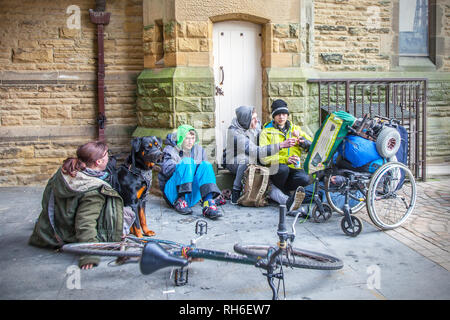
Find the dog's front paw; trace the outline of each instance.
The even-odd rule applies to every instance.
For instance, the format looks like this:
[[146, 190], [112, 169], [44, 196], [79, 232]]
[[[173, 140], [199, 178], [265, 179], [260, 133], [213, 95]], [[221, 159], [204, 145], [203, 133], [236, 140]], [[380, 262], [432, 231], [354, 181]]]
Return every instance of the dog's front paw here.
[[146, 230], [145, 232], [144, 230], [144, 235], [147, 236], [155, 236], [156, 234], [154, 231], [150, 230]]
[[161, 167], [160, 166], [155, 164], [152, 169], [152, 170], [156, 172], [160, 172], [161, 171]]

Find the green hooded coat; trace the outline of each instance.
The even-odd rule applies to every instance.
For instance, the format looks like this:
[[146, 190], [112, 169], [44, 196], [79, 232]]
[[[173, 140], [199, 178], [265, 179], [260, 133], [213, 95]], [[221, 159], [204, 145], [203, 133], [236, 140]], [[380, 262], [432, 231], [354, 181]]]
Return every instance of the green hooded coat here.
[[[63, 174], [60, 168], [50, 179], [44, 191], [42, 201], [42, 210], [29, 240], [29, 244], [41, 247], [59, 248], [65, 243], [84, 242], [111, 242], [120, 241], [123, 233], [123, 201], [119, 194], [106, 182], [98, 178], [89, 176], [79, 171], [75, 177]], [[79, 265], [90, 264], [98, 265], [100, 258], [93, 256], [84, 256], [80, 258]]]

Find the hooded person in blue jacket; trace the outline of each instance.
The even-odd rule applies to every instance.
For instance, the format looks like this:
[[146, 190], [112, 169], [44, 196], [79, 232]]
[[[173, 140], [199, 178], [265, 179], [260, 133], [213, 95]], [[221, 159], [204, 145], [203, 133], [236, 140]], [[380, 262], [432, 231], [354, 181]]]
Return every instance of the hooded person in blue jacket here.
[[166, 146], [163, 151], [164, 155], [163, 161], [158, 177], [160, 188], [163, 193], [165, 199], [179, 214], [192, 214], [191, 207], [201, 200], [203, 201], [203, 207], [202, 212], [204, 216], [213, 219], [220, 217], [222, 214], [218, 209], [213, 199], [222, 193], [216, 184], [216, 180], [212, 165], [208, 161], [205, 150], [198, 144], [199, 140], [197, 132], [191, 125], [182, 125], [177, 128], [176, 134], [169, 134], [164, 142]]

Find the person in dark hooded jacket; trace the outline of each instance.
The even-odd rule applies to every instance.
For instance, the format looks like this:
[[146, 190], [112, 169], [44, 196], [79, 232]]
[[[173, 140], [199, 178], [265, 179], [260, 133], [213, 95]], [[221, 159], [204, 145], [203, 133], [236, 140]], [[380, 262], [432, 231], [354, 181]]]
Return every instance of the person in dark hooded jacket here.
[[160, 188], [167, 203], [176, 210], [179, 214], [192, 214], [191, 207], [201, 200], [203, 201], [203, 205], [202, 212], [205, 217], [215, 219], [223, 215], [217, 208], [214, 199], [222, 193], [217, 186], [214, 171], [212, 165], [208, 161], [205, 150], [198, 144], [199, 140], [197, 132], [191, 125], [182, 125], [177, 128], [177, 134], [169, 134], [164, 142], [166, 146], [163, 151], [164, 157], [158, 177]]
[[236, 204], [241, 192], [242, 186], [242, 179], [248, 164], [258, 164], [262, 158], [278, 153], [281, 149], [291, 147], [296, 143], [295, 139], [288, 139], [280, 143], [271, 144], [262, 147], [258, 146], [258, 140], [261, 130], [261, 126], [254, 107], [246, 106], [240, 106], [235, 110], [236, 117], [233, 118], [227, 132], [227, 142], [223, 162], [226, 169], [236, 175], [233, 184], [231, 203]]

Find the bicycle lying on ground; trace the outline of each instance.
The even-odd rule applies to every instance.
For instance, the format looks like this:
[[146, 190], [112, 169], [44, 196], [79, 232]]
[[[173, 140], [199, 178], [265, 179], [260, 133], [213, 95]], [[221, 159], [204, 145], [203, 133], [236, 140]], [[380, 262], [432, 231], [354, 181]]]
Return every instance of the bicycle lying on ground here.
[[[291, 247], [296, 235], [295, 226], [299, 213], [295, 218], [292, 225], [292, 232], [287, 232], [285, 220], [286, 208], [283, 204], [279, 209], [279, 220], [277, 233], [279, 240], [276, 246], [234, 244], [234, 250], [238, 253], [233, 253], [197, 248], [196, 244], [207, 232], [207, 222], [201, 219], [196, 222], [195, 233], [200, 236], [192, 240], [190, 244], [186, 245], [171, 241], [147, 237], [139, 238], [129, 235], [122, 242], [100, 243], [77, 243], [67, 244], [62, 247], [61, 251], [85, 255], [112, 256], [122, 260], [134, 257], [134, 261], [139, 262], [141, 274], [150, 274], [160, 269], [168, 267], [175, 267], [175, 285], [185, 285], [188, 280], [188, 266], [190, 262], [197, 261], [201, 259], [214, 260], [252, 265], [263, 270], [273, 294], [272, 299], [277, 300], [281, 283], [285, 297], [285, 290], [283, 266], [295, 268], [301, 268], [321, 270], [337, 270], [343, 268], [343, 263], [339, 258], [325, 254]], [[273, 281], [278, 278], [277, 288]]]

